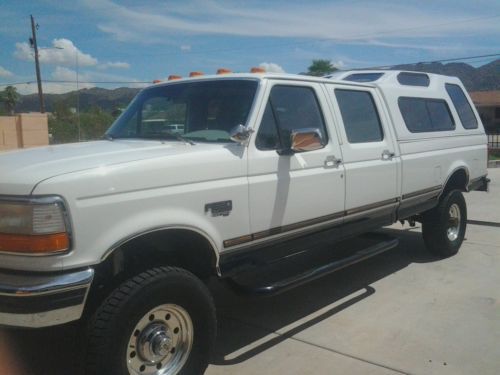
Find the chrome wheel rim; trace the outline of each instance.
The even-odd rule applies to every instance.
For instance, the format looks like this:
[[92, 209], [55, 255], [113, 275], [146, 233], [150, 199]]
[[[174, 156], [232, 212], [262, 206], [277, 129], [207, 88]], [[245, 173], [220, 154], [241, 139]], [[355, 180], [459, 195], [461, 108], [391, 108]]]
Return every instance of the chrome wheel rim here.
[[449, 225], [447, 231], [447, 236], [450, 241], [455, 241], [459, 236], [460, 231], [461, 215], [459, 206], [457, 204], [453, 204], [450, 206], [449, 213]]
[[130, 374], [159, 375], [170, 375], [177, 374], [185, 364], [191, 351], [193, 342], [193, 325], [190, 316], [184, 308], [173, 304], [163, 304], [151, 310], [140, 319], [133, 330], [128, 343], [126, 355], [127, 367]]

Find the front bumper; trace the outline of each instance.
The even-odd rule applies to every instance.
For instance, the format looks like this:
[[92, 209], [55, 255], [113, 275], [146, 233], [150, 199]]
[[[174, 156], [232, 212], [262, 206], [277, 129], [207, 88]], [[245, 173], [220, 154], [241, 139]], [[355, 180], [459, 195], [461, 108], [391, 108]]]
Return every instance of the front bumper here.
[[94, 276], [94, 270], [92, 268], [69, 273], [44, 275], [40, 274], [23, 274], [0, 271], [0, 325], [5, 326], [37, 328], [58, 325], [77, 320], [81, 317], [89, 290]]

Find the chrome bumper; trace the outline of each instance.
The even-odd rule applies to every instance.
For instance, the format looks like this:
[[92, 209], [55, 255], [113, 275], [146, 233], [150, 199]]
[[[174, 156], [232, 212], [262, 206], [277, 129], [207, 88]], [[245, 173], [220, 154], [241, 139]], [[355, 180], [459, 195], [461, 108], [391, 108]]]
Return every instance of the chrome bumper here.
[[7, 326], [37, 328], [58, 325], [77, 320], [81, 317], [89, 290], [94, 276], [94, 269], [88, 269], [70, 273], [45, 275], [41, 274], [34, 275], [11, 273], [0, 271], [0, 325]]

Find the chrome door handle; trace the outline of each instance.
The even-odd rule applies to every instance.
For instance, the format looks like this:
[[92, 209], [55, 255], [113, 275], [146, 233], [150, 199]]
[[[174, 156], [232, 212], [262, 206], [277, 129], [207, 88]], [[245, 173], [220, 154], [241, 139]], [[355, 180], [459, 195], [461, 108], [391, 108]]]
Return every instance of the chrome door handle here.
[[324, 163], [325, 167], [330, 168], [334, 167], [338, 168], [342, 161], [341, 159], [337, 159], [334, 155], [330, 155], [329, 157], [328, 155]]
[[384, 150], [382, 153], [382, 160], [392, 160], [392, 159], [395, 155], [395, 153], [388, 150]]

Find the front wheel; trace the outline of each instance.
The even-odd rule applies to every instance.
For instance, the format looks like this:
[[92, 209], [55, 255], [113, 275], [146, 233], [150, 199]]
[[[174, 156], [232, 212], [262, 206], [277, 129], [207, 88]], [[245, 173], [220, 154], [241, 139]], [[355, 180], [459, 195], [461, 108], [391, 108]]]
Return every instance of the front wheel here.
[[104, 374], [108, 375], [139, 374], [149, 375], [202, 374], [208, 365], [209, 357], [214, 344], [216, 329], [216, 320], [214, 303], [205, 285], [192, 274], [183, 269], [168, 267], [160, 267], [148, 270], [128, 280], [118, 287], [105, 301], [97, 311], [90, 323], [86, 364], [87, 374]]
[[466, 203], [462, 193], [458, 190], [452, 190], [445, 195], [436, 207], [428, 211], [423, 215], [422, 228], [423, 238], [427, 248], [434, 254], [444, 257], [455, 255], [458, 251], [463, 241], [466, 232], [467, 214]]

